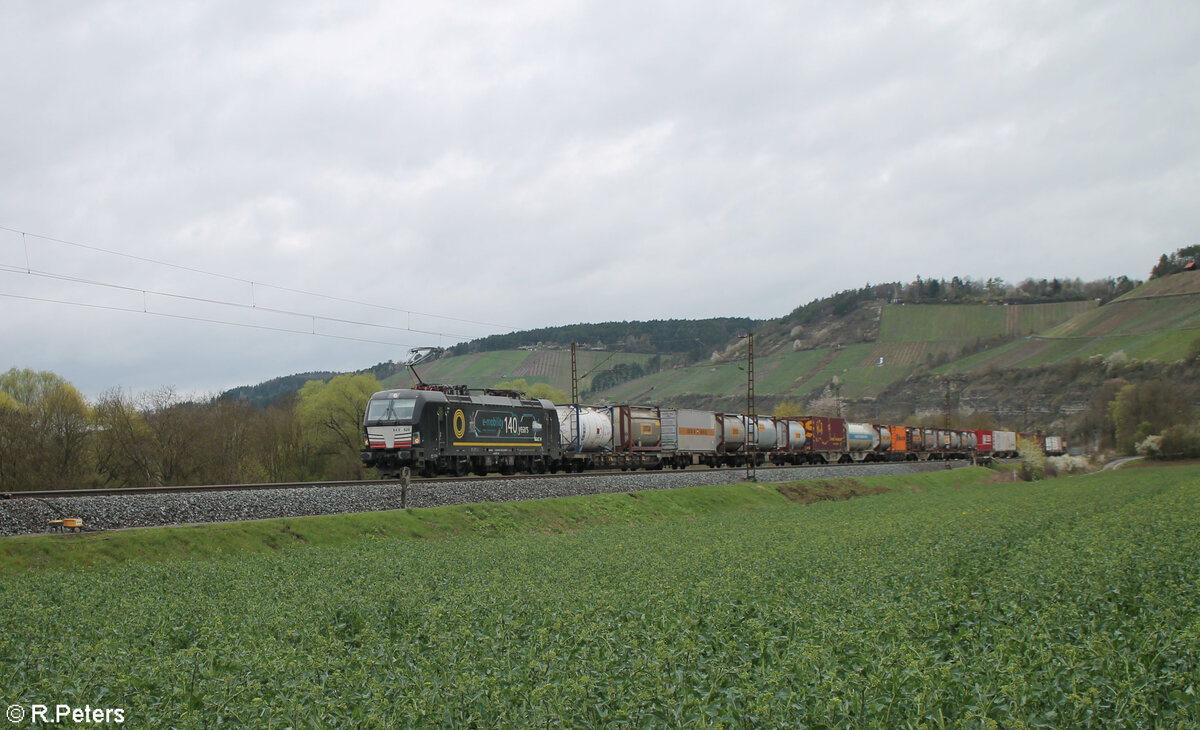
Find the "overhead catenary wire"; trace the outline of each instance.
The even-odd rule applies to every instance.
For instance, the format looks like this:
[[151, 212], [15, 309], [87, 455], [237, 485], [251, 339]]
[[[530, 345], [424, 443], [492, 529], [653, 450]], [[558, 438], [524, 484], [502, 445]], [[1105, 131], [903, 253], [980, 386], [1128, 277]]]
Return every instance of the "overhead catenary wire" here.
[[[146, 299], [147, 295], [228, 307], [257, 312], [263, 312], [343, 324], [409, 332], [449, 338], [470, 339], [469, 335], [445, 332], [440, 332], [367, 322], [283, 309], [259, 306], [253, 302], [249, 304], [211, 298], [165, 292], [62, 274], [32, 269], [25, 270], [0, 263], [0, 270], [2, 270], [55, 280], [141, 293], [143, 298], [143, 313], [156, 314], [149, 309]], [[126, 309], [122, 311], [139, 311]]]
[[277, 332], [315, 336], [351, 341], [408, 348], [411, 344], [369, 339], [317, 332], [315, 327], [311, 330], [299, 330], [255, 324], [169, 313], [91, 303], [75, 302], [42, 297], [12, 294], [0, 292], [0, 297], [104, 310], [126, 312], [206, 323], [211, 323]]
[[27, 237], [37, 239], [174, 269], [246, 284], [251, 287], [251, 297], [253, 302], [255, 286], [307, 296], [408, 314], [507, 330], [513, 330], [512, 326], [497, 323], [416, 311], [373, 302], [369, 302], [261, 282], [229, 274], [221, 273], [109, 249], [0, 225], [0, 231], [6, 231], [21, 235], [25, 248], [27, 269], [30, 269]]

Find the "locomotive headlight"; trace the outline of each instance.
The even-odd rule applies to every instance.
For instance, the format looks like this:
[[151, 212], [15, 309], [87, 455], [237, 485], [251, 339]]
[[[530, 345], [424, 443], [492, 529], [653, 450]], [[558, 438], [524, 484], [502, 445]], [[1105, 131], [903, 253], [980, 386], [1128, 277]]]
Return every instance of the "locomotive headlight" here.
[[412, 435], [412, 444], [415, 446], [420, 444], [420, 434], [414, 431]]

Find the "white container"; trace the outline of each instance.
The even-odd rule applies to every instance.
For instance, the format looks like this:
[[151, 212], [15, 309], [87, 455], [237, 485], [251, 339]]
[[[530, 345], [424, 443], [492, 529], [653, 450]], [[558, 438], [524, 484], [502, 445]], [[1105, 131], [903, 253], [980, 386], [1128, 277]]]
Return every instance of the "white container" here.
[[993, 452], [1000, 452], [1007, 453], [1011, 452], [1015, 454], [1017, 449], [1015, 432], [1007, 431], [997, 431], [993, 430]]
[[676, 410], [678, 433], [678, 450], [682, 452], [715, 453], [719, 442], [719, 427], [716, 414], [712, 412], [686, 409]]
[[[579, 450], [586, 452], [600, 451], [612, 447], [612, 421], [606, 409], [578, 406], [578, 425], [580, 436]], [[561, 405], [556, 407], [560, 426], [560, 441], [563, 448], [575, 449], [577, 420], [576, 416], [577, 406]]]
[[868, 424], [850, 423], [846, 423], [847, 437], [847, 447], [849, 451], [871, 451], [878, 447], [879, 443], [878, 435], [874, 428]]

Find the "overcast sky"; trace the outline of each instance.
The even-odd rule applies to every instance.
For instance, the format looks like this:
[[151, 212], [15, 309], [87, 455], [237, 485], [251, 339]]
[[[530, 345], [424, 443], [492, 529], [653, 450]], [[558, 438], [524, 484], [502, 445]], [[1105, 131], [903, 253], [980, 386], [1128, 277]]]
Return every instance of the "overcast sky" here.
[[110, 388], [208, 393], [300, 371], [356, 369], [403, 358], [411, 345], [450, 345], [466, 336], [587, 321], [782, 315], [811, 299], [870, 283], [926, 277], [1145, 277], [1160, 253], [1200, 242], [1200, 3], [1185, 1], [893, 2], [454, 2], [37, 2], [6, 2], [0, 32], [0, 162], [0, 366], [53, 370], [93, 397]]

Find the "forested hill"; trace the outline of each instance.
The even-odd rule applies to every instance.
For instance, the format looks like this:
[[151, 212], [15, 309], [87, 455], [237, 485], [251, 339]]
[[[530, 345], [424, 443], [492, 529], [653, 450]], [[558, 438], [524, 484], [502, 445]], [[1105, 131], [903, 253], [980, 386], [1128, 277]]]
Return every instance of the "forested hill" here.
[[278, 377], [252, 386], [248, 385], [232, 388], [221, 395], [225, 398], [249, 402], [257, 407], [264, 407], [296, 393], [310, 380], [319, 380], [325, 383], [340, 373], [330, 371], [322, 371], [296, 374]]
[[450, 354], [457, 355], [500, 350], [511, 350], [539, 345], [546, 348], [558, 347], [567, 348], [573, 341], [583, 346], [623, 352], [688, 354], [694, 359], [707, 356], [738, 336], [756, 328], [761, 321], [748, 318], [714, 318], [698, 320], [671, 319], [667, 320], [608, 322], [595, 324], [579, 324], [537, 329], [491, 336], [450, 347]]
[[[567, 348], [573, 341], [585, 347], [622, 352], [685, 355], [687, 360], [695, 361], [725, 349], [739, 336], [754, 330], [769, 336], [771, 331], [787, 332], [797, 326], [808, 326], [821, 319], [846, 317], [867, 301], [954, 304], [1008, 303], [1023, 304], [1086, 300], [1108, 301], [1128, 292], [1140, 283], [1123, 276], [1090, 282], [1074, 279], [1027, 279], [1015, 285], [995, 277], [982, 281], [956, 276], [949, 280], [919, 277], [907, 284], [899, 282], [868, 285], [860, 289], [843, 291], [811, 302], [778, 319], [720, 318], [697, 320], [676, 319], [579, 324], [528, 330], [492, 336], [459, 344], [449, 349], [450, 356], [535, 347], [547, 349]], [[764, 332], [759, 326], [769, 325]]]

